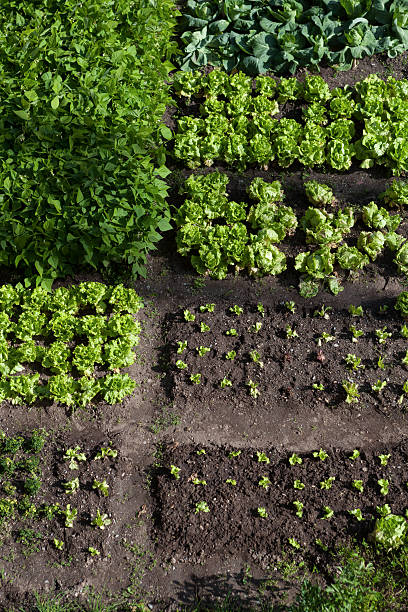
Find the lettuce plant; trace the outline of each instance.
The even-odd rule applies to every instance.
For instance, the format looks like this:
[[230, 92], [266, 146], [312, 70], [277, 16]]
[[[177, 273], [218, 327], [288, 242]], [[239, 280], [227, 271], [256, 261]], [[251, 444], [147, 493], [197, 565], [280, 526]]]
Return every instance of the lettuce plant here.
[[332, 191], [327, 185], [321, 184], [314, 180], [305, 183], [304, 185], [307, 199], [314, 206], [324, 208], [327, 206], [331, 206], [335, 203], [335, 199]]

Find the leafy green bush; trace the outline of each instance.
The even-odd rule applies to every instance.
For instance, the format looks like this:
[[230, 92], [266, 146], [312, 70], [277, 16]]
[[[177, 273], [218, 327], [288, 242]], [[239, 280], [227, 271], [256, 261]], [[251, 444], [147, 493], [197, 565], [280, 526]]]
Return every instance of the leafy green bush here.
[[0, 263], [12, 267], [22, 267], [29, 276], [36, 270], [44, 286], [50, 286], [51, 279], [71, 273], [84, 264], [96, 268], [106, 268], [114, 262], [130, 264], [132, 274], [143, 274], [146, 254], [160, 238], [159, 232], [169, 229], [169, 213], [165, 200], [167, 188], [162, 178], [168, 174], [161, 142], [171, 136], [170, 130], [160, 123], [169, 95], [165, 82], [172, 65], [168, 60], [177, 47], [171, 40], [176, 14], [172, 0], [138, 0], [63, 2], [45, 0], [39, 4], [33, 0], [11, 1], [0, 7], [0, 37], [3, 53], [0, 59], [0, 72], [2, 85], [0, 134], [2, 143], [0, 155]]
[[180, 63], [183, 70], [192, 70], [198, 66], [212, 65], [220, 66], [229, 71], [238, 68], [252, 75], [272, 71], [279, 73], [293, 73], [301, 66], [319, 65], [324, 62], [343, 70], [351, 68], [353, 60], [385, 51], [389, 57], [394, 57], [408, 48], [408, 9], [405, 3], [388, 0], [377, 2], [362, 0], [341, 0], [337, 2], [312, 2], [308, 0], [296, 0], [267, 2], [263, 0], [219, 2], [215, 0], [188, 0], [180, 24], [181, 40], [185, 48], [185, 54]]
[[408, 317], [408, 291], [402, 291], [398, 296], [396, 301], [395, 308], [395, 309], [399, 311], [403, 317]]

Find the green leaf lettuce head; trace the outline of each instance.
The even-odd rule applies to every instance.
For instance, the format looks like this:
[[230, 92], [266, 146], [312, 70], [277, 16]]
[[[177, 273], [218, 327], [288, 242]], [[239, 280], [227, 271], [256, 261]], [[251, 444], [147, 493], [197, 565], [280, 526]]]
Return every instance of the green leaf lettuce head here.
[[390, 550], [398, 548], [406, 542], [408, 524], [406, 520], [403, 516], [393, 514], [389, 514], [376, 520], [374, 530], [369, 535], [369, 540], [380, 546]]
[[347, 270], [357, 270], [362, 268], [369, 263], [369, 259], [367, 255], [362, 253], [355, 247], [350, 247], [346, 245], [343, 245], [338, 248], [336, 255], [336, 258], [342, 269]]
[[332, 190], [326, 185], [321, 184], [316, 181], [312, 180], [305, 183], [305, 188], [306, 196], [308, 200], [313, 206], [324, 207], [333, 205], [335, 199]]
[[398, 296], [396, 301], [395, 308], [398, 312], [399, 311], [402, 317], [408, 317], [408, 291], [402, 291]]
[[405, 242], [398, 250], [395, 257], [393, 261], [397, 264], [399, 273], [408, 274], [408, 243]]
[[379, 231], [375, 232], [361, 232], [358, 238], [357, 245], [358, 249], [365, 252], [370, 258], [373, 262], [382, 251], [384, 247], [385, 241], [385, 237], [383, 233]]
[[395, 206], [401, 208], [408, 205], [408, 181], [398, 181], [394, 180], [392, 184], [379, 196], [383, 198], [384, 203], [392, 207]]
[[323, 279], [327, 276], [333, 273], [335, 257], [335, 254], [331, 252], [330, 247], [323, 247], [313, 252], [307, 251], [296, 256], [295, 261], [295, 269], [308, 276], [314, 279]]

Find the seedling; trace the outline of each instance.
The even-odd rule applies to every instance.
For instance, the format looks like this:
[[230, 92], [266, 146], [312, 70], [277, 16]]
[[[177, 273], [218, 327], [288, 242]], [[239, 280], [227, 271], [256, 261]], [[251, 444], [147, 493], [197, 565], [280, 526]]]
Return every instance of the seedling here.
[[265, 476], [259, 480], [258, 485], [266, 489], [267, 490], [271, 484], [271, 482], [269, 478]]
[[252, 397], [256, 399], [260, 394], [260, 392], [257, 387], [258, 387], [258, 384], [254, 382], [250, 379], [246, 384], [249, 388], [249, 393]]
[[237, 336], [237, 330], [234, 328], [232, 328], [226, 331], [226, 335], [231, 336]]
[[190, 377], [190, 381], [194, 384], [200, 384], [201, 382], [201, 373], [197, 373], [195, 374], [191, 374]]
[[352, 483], [352, 487], [356, 489], [360, 492], [363, 492], [364, 487], [363, 486], [363, 481], [361, 480], [353, 480]]
[[408, 326], [405, 324], [403, 324], [400, 329], [400, 335], [404, 338], [408, 338]]
[[377, 506], [376, 509], [378, 514], [382, 517], [384, 517], [390, 514], [391, 514], [391, 507], [387, 504], [382, 505], [384, 506]]
[[325, 480], [320, 482], [320, 488], [323, 489], [331, 489], [334, 481], [335, 481], [335, 477], [329, 477]]
[[315, 309], [313, 316], [316, 317], [320, 317], [326, 319], [327, 321], [330, 317], [328, 313], [334, 309], [328, 305], [327, 307], [323, 304], [320, 310]]
[[294, 453], [289, 457], [289, 461], [290, 465], [302, 464], [302, 458], [295, 453]]
[[379, 479], [377, 482], [380, 487], [380, 491], [381, 495], [387, 495], [389, 491], [389, 481], [386, 479]]
[[270, 462], [270, 460], [264, 452], [261, 452], [257, 451], [257, 458], [258, 462], [263, 462], [267, 464], [271, 463]]
[[387, 339], [388, 338], [392, 336], [392, 332], [387, 332], [387, 327], [385, 326], [381, 329], [376, 329], [376, 335], [378, 339], [379, 344], [385, 344]]
[[294, 488], [299, 490], [303, 490], [305, 488], [305, 484], [303, 483], [299, 480], [295, 480], [294, 483]]
[[210, 327], [206, 324], [204, 322], [200, 322], [200, 332], [202, 333], [210, 331]]
[[177, 341], [178, 348], [177, 349], [177, 354], [181, 354], [186, 350], [187, 346], [187, 341]]
[[170, 473], [173, 475], [175, 479], [180, 479], [180, 475], [179, 474], [181, 470], [181, 468], [175, 467], [177, 466], [171, 464], [170, 469]]
[[243, 308], [242, 308], [237, 305], [233, 305], [235, 306], [229, 308], [229, 310], [230, 312], [239, 316], [243, 313]]
[[364, 334], [363, 330], [359, 329], [358, 329], [353, 325], [351, 325], [349, 329], [351, 331], [352, 335], [352, 342], [354, 343], [358, 342], [358, 338], [363, 336]]
[[320, 451], [315, 451], [313, 452], [313, 456], [314, 458], [318, 458], [323, 461], [328, 457], [328, 454], [322, 449], [318, 450]]
[[257, 507], [258, 515], [263, 518], [267, 518], [268, 516], [268, 514], [265, 507]]
[[294, 514], [300, 518], [302, 518], [304, 505], [303, 503], [297, 500], [293, 501], [293, 505], [294, 505], [296, 509], [296, 513]]
[[92, 485], [92, 489], [94, 489], [100, 491], [101, 495], [105, 496], [105, 497], [109, 495], [109, 486], [106, 480], [100, 481], [94, 479], [94, 481]]
[[319, 347], [321, 346], [323, 342], [327, 343], [336, 339], [335, 336], [332, 335], [326, 332], [322, 332], [321, 336], [316, 339], [317, 344]]
[[387, 381], [385, 381], [377, 380], [377, 382], [371, 385], [372, 390], [375, 392], [379, 393], [384, 389], [387, 384]]
[[235, 450], [237, 451], [232, 451], [228, 454], [228, 458], [230, 458], [238, 457], [241, 453], [243, 451], [239, 450]]
[[379, 355], [377, 363], [377, 367], [383, 370], [385, 370], [386, 366], [384, 359], [381, 355]]
[[348, 311], [351, 315], [352, 316], [362, 316], [364, 312], [362, 306], [355, 306], [351, 304], [350, 303], [348, 310]]
[[225, 480], [226, 483], [232, 485], [232, 486], [236, 486], [237, 483], [235, 479], [229, 479], [231, 478]]
[[220, 382], [220, 387], [223, 389], [227, 387], [232, 387], [232, 381], [224, 377]]
[[288, 543], [296, 549], [300, 549], [301, 547], [300, 542], [299, 544], [295, 538], [288, 538]]
[[194, 477], [192, 480], [192, 483], [195, 485], [207, 485], [207, 484], [206, 480], [197, 478], [198, 477]]
[[92, 557], [98, 556], [100, 555], [100, 551], [97, 549], [91, 546], [89, 546], [88, 549], [88, 551]]
[[187, 309], [185, 309], [183, 313], [184, 315], [184, 319], [187, 321], [191, 321], [191, 322], [195, 321], [195, 315], [192, 313]]
[[233, 360], [236, 356], [236, 351], [234, 350], [230, 350], [232, 351], [227, 352], [225, 356], [226, 359], [229, 360]]
[[209, 347], [199, 346], [201, 347], [196, 347], [196, 349], [200, 357], [204, 356], [206, 354], [211, 351], [211, 348]]
[[73, 470], [79, 469], [78, 461], [86, 461], [86, 457], [84, 453], [82, 453], [80, 447], [76, 446], [75, 448], [71, 449], [71, 448], [66, 451], [63, 457], [66, 460], [70, 460], [69, 467], [72, 471]]
[[354, 449], [352, 453], [349, 457], [349, 459], [354, 460], [360, 457], [360, 451], [356, 449]]
[[109, 516], [105, 513], [101, 514], [100, 510], [98, 509], [97, 508], [97, 513], [95, 518], [91, 521], [91, 525], [95, 527], [97, 527], [104, 531], [105, 527], [110, 525], [112, 521], [107, 517]]
[[55, 538], [53, 539], [53, 543], [56, 549], [62, 551], [64, 547], [64, 542]]
[[60, 510], [60, 513], [65, 516], [65, 527], [72, 528], [73, 526], [73, 521], [76, 519], [78, 512], [76, 508], [71, 508], [70, 504], [67, 504], [66, 509], [64, 510]]
[[70, 481], [63, 483], [63, 485], [66, 494], [75, 494], [79, 489], [80, 484], [79, 482], [79, 478], [77, 477]]
[[257, 309], [258, 311], [261, 315], [263, 318], [265, 315], [265, 311], [264, 307], [262, 303], [258, 303], [257, 305]]
[[383, 454], [378, 456], [379, 460], [380, 458], [380, 463], [382, 466], [386, 466], [391, 455], [389, 454]]
[[107, 457], [116, 458], [119, 452], [115, 449], [110, 448], [112, 447], [101, 447], [100, 451], [98, 451], [97, 455], [96, 453], [95, 460], [104, 459]]
[[357, 508], [349, 511], [348, 511], [350, 515], [354, 516], [358, 521], [362, 521], [365, 520], [362, 514], [361, 509]]
[[323, 384], [321, 383], [314, 383], [313, 382], [312, 389], [319, 391], [323, 391], [325, 388]]
[[293, 314], [295, 313], [296, 309], [296, 305], [294, 301], [292, 300], [290, 301], [286, 301], [284, 304], [285, 308], [290, 312]]
[[252, 333], [257, 333], [261, 330], [262, 326], [262, 322], [258, 321], [251, 326], [248, 331]]
[[405, 394], [407, 394], [408, 392], [408, 380], [404, 382], [402, 386], [402, 390], [403, 392], [399, 398], [398, 402], [401, 404], [403, 402]]
[[176, 365], [177, 368], [182, 370], [187, 368], [188, 367], [186, 363], [180, 359], [178, 360], [177, 360], [175, 365]]
[[262, 369], [264, 364], [263, 363], [260, 359], [260, 354], [258, 351], [254, 350], [250, 351], [249, 355], [252, 361], [257, 364], [258, 364]]
[[347, 365], [351, 370], [363, 369], [366, 367], [365, 366], [361, 364], [361, 358], [356, 356], [355, 354], [351, 354], [349, 353], [344, 359]]
[[200, 512], [209, 513], [210, 511], [210, 509], [208, 505], [205, 501], [201, 501], [196, 503], [195, 509], [194, 513], [197, 514]]
[[299, 337], [297, 332], [290, 327], [290, 325], [286, 325], [285, 329], [286, 331], [286, 335], [288, 339], [292, 339], [298, 337]]
[[207, 303], [209, 304], [201, 305], [199, 308], [200, 312], [214, 312], [215, 307], [215, 303]]
[[346, 392], [346, 403], [350, 404], [355, 402], [356, 404], [358, 401], [358, 397], [359, 399], [360, 395], [358, 391], [358, 385], [355, 383], [351, 381], [342, 381], [342, 386], [343, 388]]
[[324, 506], [323, 508], [324, 516], [323, 515], [322, 519], [329, 519], [333, 517], [334, 513], [334, 511], [328, 506]]
[[206, 453], [205, 449], [201, 449], [196, 452], [196, 453], [198, 456], [205, 455]]

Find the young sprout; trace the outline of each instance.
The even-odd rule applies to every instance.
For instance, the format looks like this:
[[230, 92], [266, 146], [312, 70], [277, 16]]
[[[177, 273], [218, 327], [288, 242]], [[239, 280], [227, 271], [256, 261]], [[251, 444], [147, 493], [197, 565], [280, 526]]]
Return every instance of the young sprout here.
[[268, 514], [265, 507], [257, 507], [258, 515], [263, 518], [267, 518], [268, 516]]
[[379, 309], [380, 314], [385, 314], [389, 309], [389, 305], [381, 305]]
[[360, 451], [356, 449], [354, 449], [352, 453], [349, 457], [349, 459], [354, 460], [360, 457]]
[[299, 490], [303, 490], [305, 488], [305, 484], [303, 483], [299, 480], [295, 480], [294, 483], [294, 488]]
[[89, 546], [88, 549], [88, 551], [92, 557], [99, 556], [100, 556], [100, 551], [97, 549], [91, 546]]
[[360, 369], [364, 369], [366, 367], [365, 366], [361, 364], [361, 358], [356, 356], [355, 354], [351, 354], [349, 353], [344, 359], [349, 369], [354, 370]]
[[321, 447], [319, 451], [315, 451], [313, 452], [313, 456], [314, 458], [318, 458], [323, 461], [328, 457], [328, 455]]
[[232, 328], [226, 331], [226, 335], [231, 336], [237, 336], [237, 330], [234, 328]]
[[233, 305], [235, 306], [229, 308], [229, 310], [230, 312], [239, 316], [243, 313], [243, 308], [242, 308], [237, 305]]
[[232, 479], [230, 478], [225, 480], [226, 483], [232, 485], [232, 486], [236, 486], [237, 483], [235, 479]]
[[201, 382], [201, 373], [197, 373], [195, 374], [191, 374], [190, 377], [190, 381], [194, 384], [200, 384]]
[[400, 331], [400, 335], [404, 338], [408, 338], [408, 326], [405, 324], [404, 323], [401, 327]]
[[361, 510], [362, 509], [357, 508], [349, 511], [348, 511], [350, 515], [354, 516], [358, 521], [361, 521], [366, 520], [363, 517]]
[[202, 346], [198, 347], [196, 347], [196, 349], [200, 357], [204, 356], [206, 354], [211, 351], [211, 348]]
[[101, 514], [99, 509], [97, 509], [97, 513], [95, 518], [91, 521], [91, 525], [95, 527], [98, 527], [102, 530], [104, 530], [106, 526], [110, 525], [112, 521], [107, 517], [109, 516], [105, 513]]
[[372, 390], [379, 393], [384, 389], [387, 384], [387, 381], [376, 380], [378, 381], [376, 383], [371, 385]]
[[257, 387], [258, 387], [258, 383], [253, 382], [251, 379], [245, 384], [249, 387], [249, 393], [252, 397], [256, 399], [260, 394], [260, 392]]
[[259, 365], [259, 367], [263, 368], [263, 363], [260, 359], [260, 354], [258, 351], [254, 350], [253, 350], [249, 352], [249, 355], [251, 359], [255, 364]]
[[79, 469], [78, 461], [86, 461], [86, 457], [84, 453], [82, 453], [80, 448], [81, 447], [77, 446], [73, 449], [69, 448], [64, 454], [63, 459], [70, 460], [69, 467], [72, 471], [73, 470]]
[[351, 304], [350, 303], [348, 310], [348, 311], [351, 315], [352, 316], [362, 316], [364, 312], [362, 306], [355, 306]]
[[95, 460], [99, 460], [99, 459], [103, 460], [107, 457], [116, 458], [118, 454], [118, 452], [116, 449], [112, 449], [109, 445], [108, 447], [101, 447], [100, 451], [98, 451], [97, 455], [96, 453]]
[[333, 517], [334, 513], [334, 511], [328, 506], [324, 506], [323, 508], [324, 516], [323, 515], [322, 519], [329, 519]]
[[195, 321], [195, 315], [192, 313], [187, 309], [183, 310], [184, 318], [186, 321]]
[[286, 325], [285, 329], [287, 338], [292, 339], [298, 337], [299, 337], [298, 333], [289, 326], [291, 325]]
[[261, 315], [263, 318], [265, 315], [265, 311], [264, 307], [262, 303], [258, 303], [257, 305], [257, 309], [258, 311]]
[[232, 451], [228, 454], [228, 458], [230, 458], [238, 457], [241, 453], [243, 451], [239, 450], [235, 450], [237, 451]]
[[349, 329], [351, 331], [352, 335], [352, 342], [355, 343], [357, 342], [359, 337], [363, 336], [364, 334], [363, 330], [358, 329], [353, 325], [351, 325]]
[[293, 314], [295, 313], [296, 309], [296, 305], [294, 301], [292, 300], [290, 301], [286, 301], [284, 304], [285, 308], [290, 312]]
[[64, 545], [63, 541], [59, 540], [56, 538], [53, 539], [53, 543], [55, 547], [55, 548], [61, 551], [63, 550], [64, 546]]
[[210, 331], [210, 327], [206, 324], [204, 322], [200, 322], [200, 332], [202, 332], [202, 333]]
[[195, 509], [194, 513], [197, 514], [200, 512], [209, 513], [210, 511], [210, 509], [208, 505], [205, 501], [201, 501], [196, 503]]
[[401, 404], [403, 402], [404, 398], [404, 394], [408, 393], [408, 380], [403, 383], [402, 388], [403, 392], [399, 398], [398, 402]]
[[201, 450], [197, 450], [196, 453], [198, 456], [205, 455], [206, 453], [205, 449], [199, 449]]
[[360, 395], [358, 391], [358, 385], [351, 381], [342, 381], [342, 386], [343, 388], [346, 392], [346, 403], [350, 404], [354, 402], [358, 402], [358, 397], [359, 399]]
[[177, 341], [178, 348], [177, 349], [177, 354], [181, 354], [186, 350], [187, 346], [187, 341]]
[[327, 307], [323, 304], [319, 311], [316, 309], [313, 314], [314, 317], [319, 317], [329, 320], [330, 317], [328, 313], [334, 309], [328, 305]]
[[251, 333], [257, 333], [261, 330], [262, 326], [262, 322], [258, 321], [250, 327], [248, 331]]
[[331, 489], [334, 481], [335, 481], [335, 477], [329, 477], [325, 480], [320, 482], [320, 488], [323, 489]]
[[381, 454], [377, 457], [380, 459], [380, 463], [382, 466], [386, 466], [391, 455], [389, 454]]
[[323, 391], [325, 388], [323, 384], [321, 383], [313, 383], [312, 385], [312, 389], [319, 391]]
[[65, 516], [65, 527], [72, 528], [73, 526], [73, 522], [77, 516], [78, 512], [76, 508], [71, 508], [70, 504], [67, 504], [66, 509], [64, 510], [60, 510], [60, 513]]
[[198, 477], [194, 477], [192, 480], [192, 483], [195, 485], [207, 485], [207, 484], [206, 480], [197, 478]]
[[272, 484], [270, 480], [267, 476], [264, 476], [259, 480], [258, 485], [266, 489], [267, 490], [271, 484]]
[[401, 363], [405, 365], [408, 365], [408, 351], [407, 349], [405, 356], [402, 358]]
[[257, 458], [258, 462], [263, 462], [267, 464], [271, 463], [270, 462], [270, 460], [264, 452], [261, 452], [257, 451]]
[[384, 359], [381, 355], [379, 355], [377, 363], [377, 367], [383, 370], [385, 370], [386, 366]]
[[387, 504], [382, 505], [384, 506], [377, 506], [376, 509], [378, 514], [382, 517], [384, 517], [390, 514], [391, 514], [391, 507]]
[[75, 494], [79, 489], [80, 484], [79, 482], [79, 478], [77, 477], [68, 482], [63, 483], [63, 486], [66, 494]]
[[289, 457], [289, 461], [290, 465], [302, 464], [302, 458], [295, 453], [294, 453]]
[[174, 477], [176, 479], [180, 479], [180, 475], [179, 474], [181, 470], [181, 468], [174, 466], [176, 465], [171, 464], [170, 467], [170, 472]]
[[359, 491], [359, 492], [363, 492], [364, 487], [363, 486], [363, 481], [361, 480], [353, 480], [352, 483], [352, 487]]
[[223, 389], [227, 387], [232, 387], [232, 381], [225, 377], [221, 380], [220, 385], [220, 387]]
[[230, 350], [232, 351], [227, 352], [225, 356], [226, 359], [229, 360], [233, 360], [236, 356], [236, 351], [234, 350]]
[[300, 518], [302, 518], [304, 505], [303, 503], [297, 500], [293, 501], [293, 505], [294, 505], [296, 509], [296, 513], [294, 514]]
[[209, 304], [201, 305], [199, 308], [200, 312], [214, 312], [215, 307], [215, 303], [207, 303]]
[[178, 369], [186, 369], [188, 367], [186, 363], [180, 359], [178, 360], [177, 360], [175, 364]]
[[387, 332], [387, 327], [385, 326], [381, 329], [376, 329], [376, 335], [378, 339], [379, 344], [385, 344], [387, 339], [388, 338], [392, 336], [392, 332]]
[[100, 481], [94, 479], [92, 486], [92, 488], [99, 491], [103, 496], [107, 497], [109, 493], [109, 486], [106, 480]]
[[389, 481], [386, 479], [380, 479], [377, 481], [380, 488], [380, 493], [385, 496], [386, 495], [388, 494], [389, 490]]
[[300, 549], [301, 547], [300, 543], [294, 538], [288, 538], [288, 543], [296, 549]]
[[320, 347], [321, 346], [323, 342], [327, 343], [336, 339], [335, 336], [332, 335], [326, 332], [322, 332], [321, 336], [320, 336], [316, 339], [317, 345], [318, 346]]

